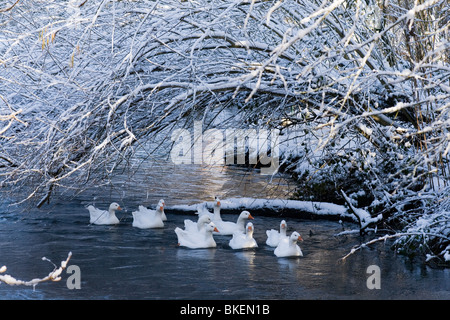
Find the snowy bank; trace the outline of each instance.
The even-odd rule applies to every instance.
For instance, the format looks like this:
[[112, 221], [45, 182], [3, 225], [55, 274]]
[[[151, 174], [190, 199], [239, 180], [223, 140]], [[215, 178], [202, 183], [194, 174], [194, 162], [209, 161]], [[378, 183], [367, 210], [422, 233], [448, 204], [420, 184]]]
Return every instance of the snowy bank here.
[[417, 250], [426, 253], [427, 261], [440, 256], [446, 263], [450, 262], [450, 211], [448, 211], [448, 199], [440, 210], [424, 214], [409, 225], [406, 229], [406, 231], [403, 236], [396, 240], [395, 244], [398, 253], [404, 253], [408, 255], [414, 254]]
[[[236, 211], [247, 210], [260, 214], [267, 215], [271, 215], [290, 216], [302, 218], [320, 218], [334, 220], [342, 220], [357, 221], [356, 217], [344, 206], [331, 203], [293, 200], [273, 199], [262, 199], [242, 197], [242, 198], [230, 198], [221, 200], [221, 209], [223, 213], [235, 213]], [[212, 211], [213, 206], [213, 202], [206, 202], [202, 203], [189, 205], [175, 205], [166, 209], [173, 211], [192, 212], [196, 213], [203, 205]]]

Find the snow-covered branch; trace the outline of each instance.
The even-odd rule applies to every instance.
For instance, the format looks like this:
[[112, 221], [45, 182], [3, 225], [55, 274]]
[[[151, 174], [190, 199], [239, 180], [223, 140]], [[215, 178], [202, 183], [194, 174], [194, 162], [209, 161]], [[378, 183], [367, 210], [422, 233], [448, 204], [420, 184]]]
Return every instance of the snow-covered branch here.
[[[4, 274], [8, 268], [5, 266], [0, 267], [0, 282], [3, 282], [9, 285], [18, 285], [33, 286], [33, 288], [38, 284], [43, 282], [50, 281], [56, 282], [61, 280], [60, 276], [63, 270], [66, 269], [68, 263], [73, 253], [69, 252], [67, 259], [61, 262], [58, 268], [55, 264], [53, 270], [46, 276], [42, 278], [35, 278], [31, 280], [27, 281], [17, 279], [10, 275]], [[47, 261], [53, 264], [49, 259], [43, 257], [42, 260]]]
[[347, 196], [343, 190], [341, 190], [341, 192], [351, 212], [354, 214], [358, 221], [360, 226], [360, 232], [362, 232], [371, 224], [377, 223], [378, 222], [382, 220], [382, 214], [378, 214], [376, 217], [372, 217], [367, 211], [363, 209], [357, 208], [352, 204], [352, 200]]

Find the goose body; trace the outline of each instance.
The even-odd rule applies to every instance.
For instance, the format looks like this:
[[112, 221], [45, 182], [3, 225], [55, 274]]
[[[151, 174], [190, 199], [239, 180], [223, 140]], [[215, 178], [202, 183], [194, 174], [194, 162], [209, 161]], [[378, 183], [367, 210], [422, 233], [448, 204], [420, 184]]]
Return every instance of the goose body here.
[[205, 202], [197, 205], [197, 210], [196, 214], [200, 217], [206, 215], [210, 217], [212, 220], [213, 216], [213, 213], [212, 213], [208, 210], [206, 206], [208, 204]]
[[199, 217], [197, 221], [198, 222], [192, 222], [194, 221], [188, 219], [184, 220], [185, 231], [192, 232], [199, 232], [203, 230], [204, 230], [205, 226], [211, 222], [212, 222], [210, 217], [208, 215], [204, 215]]
[[153, 228], [163, 228], [164, 226], [163, 218], [164, 208], [164, 200], [160, 200], [156, 209], [157, 210], [151, 210], [143, 206], [139, 206], [139, 210], [132, 212], [133, 217], [133, 221], [132, 226], [142, 229]]
[[220, 231], [219, 234], [222, 235], [232, 235], [236, 232], [243, 233], [245, 233], [245, 224], [248, 219], [254, 219], [248, 211], [242, 211], [237, 220], [237, 222], [225, 221], [224, 222], [221, 218], [216, 220], [216, 216], [214, 216], [213, 221], [217, 226], [217, 227]]
[[221, 205], [220, 200], [216, 195], [213, 206], [213, 213], [210, 212], [206, 207], [206, 203], [202, 203], [197, 206], [197, 213], [199, 216], [208, 215], [211, 219], [215, 221], [217, 220], [221, 220], [220, 213], [220, 209]]
[[294, 231], [289, 238], [285, 238], [280, 241], [278, 245], [274, 251], [274, 254], [278, 257], [296, 257], [303, 256], [302, 252], [300, 248], [297, 244], [297, 241], [301, 241], [303, 240], [298, 232]]
[[103, 210], [93, 207], [95, 206], [90, 205], [86, 208], [89, 210], [90, 216], [90, 222], [91, 224], [102, 225], [106, 225], [117, 224], [121, 221], [116, 217], [115, 212], [117, 210], [121, 210], [120, 205], [114, 202], [110, 205], [108, 210]]
[[237, 249], [252, 248], [258, 247], [256, 241], [253, 237], [254, 228], [252, 223], [248, 222], [246, 226], [246, 231], [245, 233], [237, 232], [234, 233], [232, 238], [229, 242], [229, 246], [233, 249]]
[[216, 247], [216, 243], [213, 237], [213, 232], [218, 231], [216, 227], [213, 222], [209, 222], [201, 231], [187, 231], [180, 228], [175, 228], [175, 232], [177, 236], [178, 241], [178, 245], [193, 249], [206, 248], [212, 248]]
[[281, 239], [287, 238], [286, 232], [287, 228], [286, 220], [282, 220], [280, 224], [280, 229], [279, 233], [277, 230], [272, 229], [270, 230], [266, 230], [267, 239], [266, 242], [267, 245], [273, 247], [277, 247]]

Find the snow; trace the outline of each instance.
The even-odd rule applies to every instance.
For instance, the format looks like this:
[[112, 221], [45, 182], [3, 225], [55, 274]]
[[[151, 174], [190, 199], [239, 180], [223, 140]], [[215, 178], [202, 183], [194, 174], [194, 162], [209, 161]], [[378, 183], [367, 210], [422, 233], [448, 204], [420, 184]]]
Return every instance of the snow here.
[[450, 260], [450, 245], [448, 246], [447, 247], [447, 248], [443, 256], [446, 262], [449, 262]]
[[[441, 199], [447, 198], [438, 207], [431, 210], [429, 214], [424, 214], [416, 220], [410, 224], [406, 231], [405, 235], [397, 240], [395, 244], [409, 243], [410, 246], [412, 241], [416, 242], [416, 246], [422, 247], [427, 242], [433, 240], [437, 243], [448, 243], [450, 232], [450, 215], [448, 197], [449, 188], [446, 188], [440, 193]], [[436, 256], [441, 256], [446, 262], [450, 261], [450, 243], [445, 249], [440, 252], [434, 252], [434, 254], [427, 256], [428, 260]]]
[[62, 272], [67, 266], [67, 264], [72, 256], [72, 252], [69, 252], [66, 260], [61, 261], [61, 265], [59, 268], [48, 259], [43, 256], [42, 260], [48, 261], [54, 265], [54, 270], [49, 273], [46, 277], [40, 278], [35, 278], [29, 281], [25, 281], [17, 279], [10, 275], [6, 274], [1, 274], [2, 273], [6, 272], [7, 269], [6, 266], [1, 266], [0, 271], [0, 283], [3, 282], [9, 285], [18, 285], [33, 286], [34, 289], [37, 284], [42, 282], [49, 281], [60, 281], [61, 277], [60, 276]]
[[[226, 210], [270, 210], [275, 212], [285, 210], [296, 210], [300, 212], [305, 212], [320, 216], [337, 216], [355, 219], [353, 214], [349, 213], [345, 206], [331, 203], [321, 202], [275, 199], [265, 199], [257, 198], [243, 197], [241, 198], [230, 198], [221, 200], [221, 209]], [[195, 212], [205, 204], [209, 208], [213, 208], [213, 202], [202, 203], [189, 205], [176, 205], [167, 208], [168, 210], [191, 211]]]
[[372, 217], [369, 212], [366, 211], [366, 210], [354, 207], [352, 203], [352, 199], [350, 199], [341, 189], [341, 192], [347, 202], [352, 212], [353, 212], [360, 224], [360, 229], [365, 229], [369, 224], [374, 223], [381, 221], [382, 217], [382, 214], [377, 215], [376, 217]]

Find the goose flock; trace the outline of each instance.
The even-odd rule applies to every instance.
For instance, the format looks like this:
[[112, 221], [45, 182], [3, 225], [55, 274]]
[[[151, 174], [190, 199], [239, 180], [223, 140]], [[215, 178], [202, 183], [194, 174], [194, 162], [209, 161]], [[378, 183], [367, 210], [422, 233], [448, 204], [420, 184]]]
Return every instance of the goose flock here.
[[[220, 213], [221, 207], [220, 199], [216, 196], [215, 199], [212, 214], [206, 207], [206, 203], [197, 210], [198, 218], [196, 222], [189, 219], [184, 220], [184, 229], [177, 227], [174, 229], [178, 239], [178, 245], [192, 249], [207, 248], [212, 248], [216, 247], [216, 243], [214, 239], [214, 234], [232, 236], [229, 242], [229, 246], [233, 249], [240, 249], [255, 248], [259, 246], [253, 237], [254, 229], [253, 223], [248, 221], [254, 219], [249, 211], [244, 210], [240, 214], [236, 222], [222, 220]], [[297, 242], [303, 240], [300, 234], [295, 230], [290, 236], [286, 236], [287, 224], [285, 220], [281, 220], [279, 231], [274, 229], [266, 230], [267, 239], [266, 244], [271, 247], [274, 247], [274, 254], [278, 257], [296, 257], [303, 256], [302, 252]], [[167, 218], [164, 211], [165, 203], [161, 198], [155, 210], [148, 209], [144, 206], [140, 205], [137, 211], [132, 211], [133, 221], [132, 226], [140, 229], [157, 228], [163, 228]], [[98, 209], [91, 205], [87, 207], [90, 214], [90, 224], [105, 225], [118, 224], [119, 220], [116, 216], [116, 211], [122, 210], [119, 204], [112, 202], [107, 211]]]

